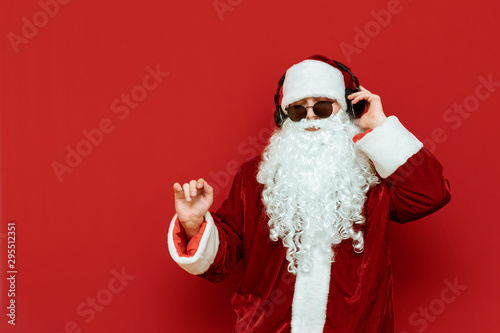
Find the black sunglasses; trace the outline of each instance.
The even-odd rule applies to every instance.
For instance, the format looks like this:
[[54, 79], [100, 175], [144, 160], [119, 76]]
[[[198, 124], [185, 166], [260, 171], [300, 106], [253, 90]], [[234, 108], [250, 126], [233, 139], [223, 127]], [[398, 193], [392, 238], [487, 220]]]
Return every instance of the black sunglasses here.
[[290, 119], [295, 122], [298, 122], [306, 117], [307, 113], [307, 108], [312, 107], [315, 114], [320, 118], [327, 118], [332, 114], [333, 110], [333, 104], [337, 101], [318, 101], [313, 106], [309, 106], [305, 107], [301, 105], [296, 105], [287, 107], [286, 110]]

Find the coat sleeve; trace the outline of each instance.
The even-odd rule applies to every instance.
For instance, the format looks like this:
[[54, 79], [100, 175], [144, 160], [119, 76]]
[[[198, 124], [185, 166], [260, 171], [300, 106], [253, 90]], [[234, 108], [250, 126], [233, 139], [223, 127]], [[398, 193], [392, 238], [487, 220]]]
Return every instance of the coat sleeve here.
[[446, 205], [451, 199], [451, 188], [448, 180], [443, 175], [443, 169], [441, 165], [433, 155], [426, 148], [422, 148], [403, 165], [396, 170], [392, 175], [387, 178], [390, 187], [391, 203], [391, 220], [401, 223], [408, 222], [421, 218], [434, 212]]
[[401, 223], [412, 221], [433, 213], [448, 203], [451, 198], [451, 191], [449, 181], [443, 177], [443, 168], [431, 152], [426, 149], [421, 142], [402, 125], [396, 117], [392, 116], [386, 119], [383, 124], [367, 134], [356, 143], [356, 147], [364, 152], [372, 161], [379, 175], [386, 180], [389, 186], [391, 201], [390, 214], [391, 220]]

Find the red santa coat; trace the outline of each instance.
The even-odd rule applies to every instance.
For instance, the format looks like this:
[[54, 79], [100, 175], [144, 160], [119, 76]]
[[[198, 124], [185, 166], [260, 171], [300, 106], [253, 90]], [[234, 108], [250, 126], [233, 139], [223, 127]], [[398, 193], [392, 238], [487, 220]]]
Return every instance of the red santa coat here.
[[[335, 261], [331, 266], [324, 332], [394, 332], [392, 271], [389, 241], [389, 221], [403, 223], [415, 220], [438, 210], [450, 200], [450, 190], [448, 182], [443, 176], [442, 167], [432, 154], [402, 126], [395, 117], [390, 117], [383, 125], [361, 139], [356, 145], [370, 157], [382, 178], [380, 183], [369, 190], [365, 204], [366, 223], [364, 227], [364, 251], [358, 254], [353, 251], [351, 240], [345, 240], [335, 248]], [[262, 185], [256, 181], [260, 156], [243, 164], [236, 175], [228, 198], [216, 212], [207, 213], [205, 226], [186, 247], [184, 231], [174, 216], [169, 233], [169, 247], [172, 257], [187, 271], [214, 282], [221, 281], [228, 275], [239, 260], [243, 259], [244, 275], [238, 290], [231, 301], [237, 316], [234, 332], [291, 332], [292, 304], [294, 293], [303, 292], [295, 289], [296, 276], [287, 271], [286, 250], [281, 243], [270, 241], [268, 219], [261, 199]], [[404, 134], [399, 136], [398, 131]]]

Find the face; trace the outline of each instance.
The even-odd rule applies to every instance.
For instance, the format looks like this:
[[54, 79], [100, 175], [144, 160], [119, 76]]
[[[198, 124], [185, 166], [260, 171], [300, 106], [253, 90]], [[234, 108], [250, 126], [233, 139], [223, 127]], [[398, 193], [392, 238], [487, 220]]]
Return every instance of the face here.
[[[298, 101], [290, 104], [290, 106], [299, 105], [306, 106], [307, 112], [305, 120], [321, 119], [314, 112], [312, 107], [316, 102], [323, 101], [334, 101], [328, 98], [322, 97], [308, 97], [310, 98], [305, 98]], [[333, 109], [332, 115], [330, 117], [336, 115], [340, 109], [340, 106], [336, 100], [332, 105]], [[310, 132], [317, 131], [321, 128], [319, 127], [315, 127], [311, 126], [306, 128], [305, 130]]]

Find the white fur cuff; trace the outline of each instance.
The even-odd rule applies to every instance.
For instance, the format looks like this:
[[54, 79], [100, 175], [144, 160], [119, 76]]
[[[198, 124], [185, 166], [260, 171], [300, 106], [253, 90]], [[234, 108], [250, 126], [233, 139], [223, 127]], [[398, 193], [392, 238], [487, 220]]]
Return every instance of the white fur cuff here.
[[405, 163], [408, 159], [419, 151], [424, 145], [401, 124], [396, 116], [389, 116], [382, 124], [366, 135], [354, 145], [366, 154], [370, 158], [379, 174], [382, 178], [386, 178], [396, 171], [397, 168]]
[[192, 257], [181, 257], [178, 253], [173, 238], [173, 232], [176, 220], [177, 220], [177, 213], [173, 218], [170, 225], [168, 235], [168, 245], [170, 254], [174, 261], [178, 263], [180, 267], [192, 274], [197, 275], [202, 274], [207, 271], [215, 259], [219, 245], [219, 237], [217, 228], [210, 213], [208, 211], [205, 216], [207, 223], [207, 225], [200, 241], [198, 249]]

